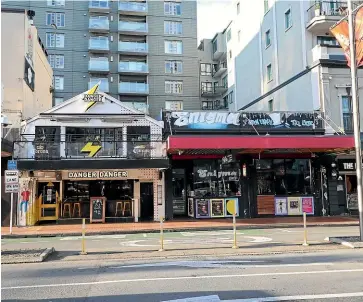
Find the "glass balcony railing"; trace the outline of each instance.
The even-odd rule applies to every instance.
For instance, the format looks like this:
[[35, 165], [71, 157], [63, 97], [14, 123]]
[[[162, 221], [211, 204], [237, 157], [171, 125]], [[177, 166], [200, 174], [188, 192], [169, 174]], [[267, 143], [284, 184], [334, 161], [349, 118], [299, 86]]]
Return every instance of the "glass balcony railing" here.
[[96, 50], [105, 50], [105, 51], [109, 50], [109, 42], [108, 38], [102, 39], [98, 39], [90, 38], [89, 43], [89, 49]]
[[88, 89], [90, 89], [96, 85], [96, 84], [100, 83], [99, 90], [103, 92], [109, 92], [109, 84], [108, 79], [91, 79], [89, 83], [88, 84]]
[[90, 18], [89, 21], [89, 29], [98, 30], [109, 30], [109, 20], [105, 18], [105, 19], [94, 18]]
[[147, 23], [141, 22], [131, 22], [119, 21], [118, 27], [119, 29], [119, 31], [138, 32], [142, 33], [146, 33], [148, 32], [148, 28]]
[[122, 11], [137, 12], [142, 12], [147, 13], [148, 9], [147, 3], [137, 2], [119, 2], [118, 8]]
[[148, 105], [144, 102], [122, 102], [124, 105], [137, 110], [143, 113], [148, 114]]
[[148, 44], [143, 42], [119, 42], [119, 43], [118, 47], [119, 51], [129, 52], [140, 53], [144, 53], [148, 52]]
[[104, 9], [106, 10], [110, 8], [109, 5], [108, 1], [96, 0], [93, 0], [89, 1], [89, 8], [94, 9]]
[[91, 71], [107, 71], [105, 72], [109, 71], [109, 62], [107, 58], [106, 60], [102, 58], [102, 59], [93, 58], [93, 59], [91, 58], [89, 62], [89, 68], [87, 68]]
[[149, 87], [147, 83], [126, 82], [125, 82], [120, 82], [119, 85], [119, 93], [138, 93], [147, 94], [149, 91]]
[[122, 61], [124, 62], [119, 62], [119, 72], [148, 72], [148, 64], [143, 62], [128, 62]]

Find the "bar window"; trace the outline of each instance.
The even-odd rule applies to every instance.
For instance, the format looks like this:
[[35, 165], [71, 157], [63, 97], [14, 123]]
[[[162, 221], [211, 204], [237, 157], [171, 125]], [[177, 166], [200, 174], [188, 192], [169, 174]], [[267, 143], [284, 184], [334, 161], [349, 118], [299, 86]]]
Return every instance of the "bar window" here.
[[194, 182], [193, 186], [195, 197], [213, 197], [218, 195], [218, 188], [217, 167], [215, 161], [195, 161], [193, 170], [194, 176]]

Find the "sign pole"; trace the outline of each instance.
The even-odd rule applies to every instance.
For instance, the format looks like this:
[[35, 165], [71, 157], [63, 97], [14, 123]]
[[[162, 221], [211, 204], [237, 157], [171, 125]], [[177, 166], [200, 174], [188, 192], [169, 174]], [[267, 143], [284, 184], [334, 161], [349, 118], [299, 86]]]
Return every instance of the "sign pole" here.
[[82, 246], [81, 255], [87, 255], [86, 249], [85, 246], [85, 234], [86, 230], [85, 219], [84, 217], [82, 220]]
[[304, 233], [304, 239], [303, 246], [307, 246], [309, 245], [307, 241], [307, 227], [306, 212], [303, 212], [303, 217]]
[[11, 200], [10, 215], [10, 234], [12, 234], [13, 220], [13, 205], [14, 193], [11, 193]]
[[352, 0], [348, 0], [348, 14], [349, 36], [350, 53], [351, 69], [351, 78], [352, 84], [351, 88], [352, 94], [353, 119], [354, 129], [354, 138], [355, 146], [356, 164], [357, 186], [358, 205], [359, 213], [359, 220], [360, 240], [363, 241], [363, 188], [362, 181], [363, 183], [362, 172], [362, 162], [360, 132], [360, 122], [359, 103], [357, 91], [357, 71], [355, 39], [354, 23], [353, 19]]
[[163, 227], [163, 218], [161, 215], [160, 220], [160, 247], [159, 251], [161, 252], [164, 251], [164, 242]]
[[239, 248], [238, 247], [237, 244], [237, 240], [236, 223], [236, 206], [233, 214], [233, 244], [232, 248], [235, 249]]

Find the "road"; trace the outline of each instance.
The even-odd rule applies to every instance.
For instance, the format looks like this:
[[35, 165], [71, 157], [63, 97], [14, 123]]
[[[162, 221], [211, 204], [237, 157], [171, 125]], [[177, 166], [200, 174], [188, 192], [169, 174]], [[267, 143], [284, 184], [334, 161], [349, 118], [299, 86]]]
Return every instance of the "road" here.
[[197, 259], [146, 261], [108, 261], [106, 256], [103, 261], [55, 261], [38, 264], [2, 265], [2, 301], [88, 301], [106, 302], [113, 301], [158, 302], [162, 301], [195, 302], [207, 301], [211, 302], [224, 301], [296, 301], [302, 299], [306, 301], [363, 301], [363, 255], [362, 250], [337, 250], [322, 253], [232, 257]]
[[[86, 246], [88, 251], [118, 251], [122, 252], [127, 251], [157, 250], [160, 246], [159, 241], [160, 235], [156, 233], [146, 233], [142, 234], [127, 234], [95, 236], [87, 236]], [[228, 231], [211, 231], [179, 232], [165, 233], [164, 240], [165, 248], [169, 250], [206, 248], [231, 247], [233, 243], [233, 232]], [[272, 247], [282, 247], [297, 244], [301, 244], [303, 240], [303, 228], [284, 228], [282, 229], [252, 229], [238, 230], [237, 240], [239, 245], [243, 245], [257, 248]], [[58, 252], [67, 251], [79, 252], [81, 248], [81, 236], [77, 237], [60, 237], [38, 238], [8, 239], [2, 239], [2, 250], [44, 247], [54, 247]], [[310, 243], [323, 243], [325, 238], [329, 236], [350, 236], [359, 235], [359, 231], [358, 227], [350, 227], [312, 227], [308, 229], [308, 239]]]

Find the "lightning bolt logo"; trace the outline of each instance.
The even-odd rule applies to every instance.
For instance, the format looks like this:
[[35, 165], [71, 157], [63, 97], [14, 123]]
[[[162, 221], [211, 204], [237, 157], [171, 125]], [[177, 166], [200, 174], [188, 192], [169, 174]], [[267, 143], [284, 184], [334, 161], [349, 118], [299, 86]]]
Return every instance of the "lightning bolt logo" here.
[[94, 146], [92, 142], [89, 142], [81, 149], [81, 153], [87, 153], [87, 152], [89, 153], [88, 157], [94, 157], [101, 148], [102, 147], [98, 145]]
[[[98, 83], [90, 89], [87, 93], [88, 94], [92, 95], [96, 93], [100, 84], [100, 82]], [[86, 107], [85, 112], [86, 112], [97, 103], [95, 102], [89, 102]]]

